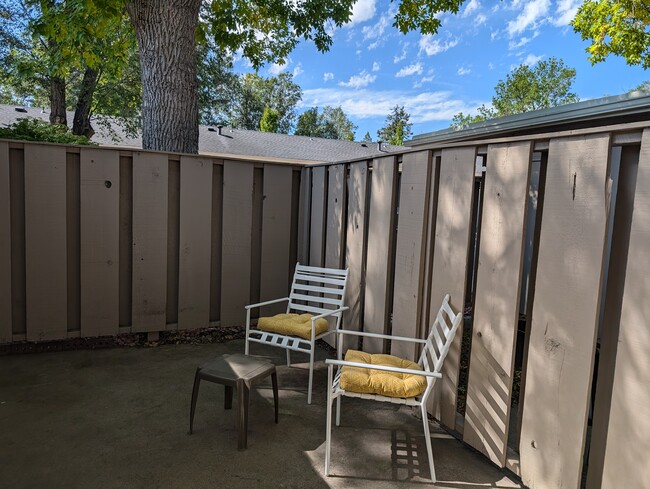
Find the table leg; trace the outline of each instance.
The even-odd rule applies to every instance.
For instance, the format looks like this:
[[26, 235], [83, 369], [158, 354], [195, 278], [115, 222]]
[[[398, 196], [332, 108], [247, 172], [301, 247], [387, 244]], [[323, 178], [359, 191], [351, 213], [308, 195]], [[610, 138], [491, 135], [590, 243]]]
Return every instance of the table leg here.
[[199, 375], [201, 369], [197, 368], [195, 376], [192, 394], [190, 414], [190, 419], [189, 434], [192, 434], [193, 428], [193, 421], [195, 412], [195, 408], [201, 379]]
[[224, 400], [224, 409], [228, 410], [232, 408], [233, 392], [233, 387], [228, 385], [224, 385], [225, 389]]
[[278, 386], [277, 375], [275, 371], [274, 371], [271, 376], [272, 377], [273, 393], [274, 398], [275, 416], [275, 422], [277, 425], [278, 421], [278, 412], [279, 408], [278, 395]]
[[238, 449], [243, 450], [247, 448], [247, 433], [249, 396], [249, 386], [243, 381], [237, 381], [238, 406], [239, 410], [238, 435]]

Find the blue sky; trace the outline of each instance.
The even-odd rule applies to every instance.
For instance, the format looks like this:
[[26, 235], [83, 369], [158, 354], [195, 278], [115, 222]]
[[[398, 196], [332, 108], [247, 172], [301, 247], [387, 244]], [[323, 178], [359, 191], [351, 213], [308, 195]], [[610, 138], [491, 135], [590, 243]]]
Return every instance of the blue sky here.
[[[358, 127], [356, 137], [360, 140], [368, 130], [374, 138], [394, 104], [404, 105], [411, 118], [414, 134], [447, 128], [453, 115], [459, 112], [472, 112], [483, 103], [489, 104], [496, 84], [515, 67], [523, 63], [533, 65], [539, 60], [551, 57], [561, 58], [578, 72], [573, 88], [581, 100], [623, 93], [650, 79], [650, 74], [639, 67], [628, 67], [622, 58], [610, 57], [603, 63], [591, 66], [585, 50], [589, 43], [582, 41], [569, 25], [580, 0], [466, 0], [458, 15], [441, 15], [442, 27], [436, 36], [424, 36], [416, 32], [404, 36], [392, 26], [396, 4], [385, 0], [359, 0], [354, 7], [352, 21], [344, 27], [333, 30], [333, 46], [328, 53], [319, 53], [311, 43], [303, 42], [293, 51], [285, 65], [270, 65], [260, 69], [260, 74], [268, 76], [287, 71], [294, 74], [295, 80], [303, 89], [303, 98], [299, 111], [315, 106], [340, 105]], [[251, 71], [245, 60], [235, 62], [236, 71]]]

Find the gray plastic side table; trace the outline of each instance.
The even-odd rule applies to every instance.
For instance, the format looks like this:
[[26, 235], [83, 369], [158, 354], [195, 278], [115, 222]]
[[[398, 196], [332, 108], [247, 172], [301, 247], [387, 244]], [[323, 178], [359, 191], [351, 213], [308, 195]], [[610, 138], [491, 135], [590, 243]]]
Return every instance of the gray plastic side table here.
[[242, 450], [247, 448], [247, 433], [250, 387], [256, 382], [270, 376], [272, 380], [275, 410], [275, 423], [278, 423], [278, 389], [276, 369], [274, 364], [262, 359], [242, 354], [226, 354], [209, 361], [204, 364], [196, 370], [192, 395], [190, 415], [190, 426], [189, 433], [192, 434], [196, 402], [198, 395], [200, 381], [204, 380], [225, 385], [225, 409], [232, 409], [233, 388], [237, 389], [238, 407], [238, 449]]

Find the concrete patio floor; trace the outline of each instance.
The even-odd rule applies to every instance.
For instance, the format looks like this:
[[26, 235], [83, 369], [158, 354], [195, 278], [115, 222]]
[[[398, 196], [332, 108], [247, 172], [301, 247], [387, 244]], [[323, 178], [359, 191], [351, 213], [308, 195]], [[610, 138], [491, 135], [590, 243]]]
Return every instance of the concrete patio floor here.
[[[188, 435], [188, 414], [195, 367], [218, 354], [244, 351], [243, 339], [221, 344], [163, 346], [155, 348], [126, 348], [5, 356], [0, 358], [0, 488], [268, 488], [431, 487], [463, 489], [523, 487], [482, 457], [439, 429], [432, 432], [438, 484], [431, 485], [421, 424], [409, 408], [344, 398], [341, 426], [334, 428], [331, 477], [323, 476], [326, 370], [322, 361], [317, 364], [313, 405], [306, 405], [307, 363], [299, 363], [291, 367], [283, 366], [284, 350], [253, 344], [250, 353], [272, 357], [277, 366], [280, 390], [280, 421], [274, 425], [270, 379], [252, 391], [247, 451], [237, 451], [236, 404], [231, 412], [223, 409], [224, 387], [202, 382], [192, 436]], [[305, 362], [305, 357], [295, 353], [293, 361]], [[327, 354], [322, 350], [318, 351], [321, 361]]]

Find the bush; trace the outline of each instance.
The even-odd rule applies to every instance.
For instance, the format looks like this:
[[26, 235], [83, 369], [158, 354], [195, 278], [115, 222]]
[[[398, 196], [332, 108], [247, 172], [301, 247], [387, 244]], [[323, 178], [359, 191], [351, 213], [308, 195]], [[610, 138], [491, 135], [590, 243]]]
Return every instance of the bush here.
[[78, 136], [71, 133], [67, 127], [57, 124], [51, 124], [42, 120], [33, 118], [21, 118], [16, 122], [5, 127], [0, 127], [0, 138], [30, 141], [37, 141], [67, 144], [86, 145], [95, 145], [89, 139], [84, 136]]

